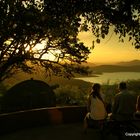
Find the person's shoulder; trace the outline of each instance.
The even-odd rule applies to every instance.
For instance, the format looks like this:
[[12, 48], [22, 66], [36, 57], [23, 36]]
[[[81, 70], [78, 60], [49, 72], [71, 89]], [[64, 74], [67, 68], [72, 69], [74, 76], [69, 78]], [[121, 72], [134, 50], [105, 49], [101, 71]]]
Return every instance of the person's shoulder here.
[[115, 97], [116, 98], [120, 98], [118, 97], [122, 96], [122, 92], [120, 92], [116, 94]]
[[122, 92], [121, 91], [115, 95], [115, 100], [121, 100], [119, 99], [123, 98], [123, 96], [124, 96]]
[[93, 98], [93, 96], [94, 95], [90, 94], [88, 96], [89, 99]]
[[127, 91], [128, 95], [132, 97], [135, 97], [135, 92], [131, 91]]
[[131, 92], [128, 90], [123, 90], [119, 92], [118, 96], [124, 96], [131, 95]]

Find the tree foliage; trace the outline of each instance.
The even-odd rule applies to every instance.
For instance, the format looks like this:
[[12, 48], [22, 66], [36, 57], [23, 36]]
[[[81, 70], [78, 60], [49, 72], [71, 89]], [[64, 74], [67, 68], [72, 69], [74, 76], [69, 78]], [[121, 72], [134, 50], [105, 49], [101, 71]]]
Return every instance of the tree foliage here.
[[[110, 27], [112, 26], [116, 34], [119, 34], [119, 40], [120, 38], [123, 42], [123, 38], [127, 35], [129, 36], [129, 40], [132, 40], [133, 44], [136, 48], [140, 47], [139, 35], [140, 23], [140, 4], [139, 0], [72, 0], [54, 0], [56, 1], [48, 0], [0, 0], [0, 67], [0, 79], [2, 80], [17, 70], [17, 69], [21, 69], [26, 72], [31, 72], [34, 65], [39, 65], [44, 67], [48, 73], [53, 73], [59, 75], [64, 75], [69, 78], [72, 75], [72, 71], [79, 71], [79, 67], [75, 66], [75, 64], [79, 64], [86, 61], [90, 52], [89, 48], [79, 41], [78, 37], [78, 33], [82, 31], [86, 31], [91, 30], [96, 39], [95, 41], [98, 43], [108, 35]], [[42, 47], [38, 48], [36, 46], [42, 43]], [[53, 57], [53, 59], [49, 59], [50, 53]]]

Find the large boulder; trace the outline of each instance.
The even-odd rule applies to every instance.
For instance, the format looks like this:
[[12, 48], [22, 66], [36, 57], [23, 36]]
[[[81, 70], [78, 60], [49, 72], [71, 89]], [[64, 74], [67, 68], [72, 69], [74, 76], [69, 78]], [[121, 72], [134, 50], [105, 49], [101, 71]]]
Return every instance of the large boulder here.
[[31, 109], [35, 108], [50, 107], [56, 106], [55, 94], [53, 90], [47, 83], [43, 82], [44, 81], [30, 79], [17, 84], [8, 90], [6, 94], [3, 96], [2, 103], [2, 112], [11, 112], [15, 111]]

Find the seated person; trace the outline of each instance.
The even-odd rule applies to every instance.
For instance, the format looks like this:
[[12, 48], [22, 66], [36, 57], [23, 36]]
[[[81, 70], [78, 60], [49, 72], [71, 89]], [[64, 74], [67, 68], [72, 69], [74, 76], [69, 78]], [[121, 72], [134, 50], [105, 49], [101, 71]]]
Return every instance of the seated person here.
[[105, 107], [105, 105], [100, 93], [100, 88], [101, 88], [100, 84], [96, 83], [95, 83], [92, 88], [92, 91], [90, 95], [89, 95], [87, 107], [88, 113], [87, 113], [85, 118], [84, 121], [84, 129], [86, 132], [86, 129], [92, 125], [94, 126], [92, 127], [97, 127], [98, 124], [99, 127], [102, 126], [103, 120], [106, 118], [107, 114]]
[[118, 121], [133, 120], [133, 115], [135, 111], [136, 102], [134, 96], [131, 94], [130, 93], [127, 89], [127, 86], [125, 82], [121, 82], [119, 85], [119, 92], [120, 93], [116, 94], [114, 101], [114, 103], [112, 107], [112, 114], [111, 118]]

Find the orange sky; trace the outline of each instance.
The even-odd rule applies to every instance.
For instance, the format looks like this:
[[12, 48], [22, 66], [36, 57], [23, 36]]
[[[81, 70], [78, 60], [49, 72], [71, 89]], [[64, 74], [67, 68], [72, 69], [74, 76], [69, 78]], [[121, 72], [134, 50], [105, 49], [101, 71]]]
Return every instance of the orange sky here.
[[[140, 59], [140, 50], [135, 49], [127, 39], [125, 43], [122, 43], [118, 41], [118, 38], [113, 31], [105, 38], [107, 39], [102, 40], [100, 44], [95, 43], [95, 48], [93, 49], [91, 55], [90, 53], [88, 61], [94, 63], [111, 63], [123, 61], [130, 61], [136, 59]], [[92, 33], [88, 32], [83, 32], [79, 34], [79, 39], [85, 43], [85, 45], [90, 46], [88, 47], [92, 46], [92, 42], [93, 38]]]

